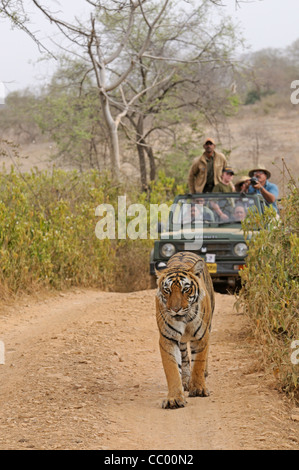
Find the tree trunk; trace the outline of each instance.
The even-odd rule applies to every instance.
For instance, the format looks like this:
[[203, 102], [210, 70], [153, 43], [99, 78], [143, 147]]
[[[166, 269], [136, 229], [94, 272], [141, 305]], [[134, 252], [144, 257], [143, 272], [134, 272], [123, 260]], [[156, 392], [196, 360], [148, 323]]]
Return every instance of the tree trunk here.
[[116, 124], [111, 114], [109, 102], [105, 96], [101, 93], [100, 95], [103, 112], [104, 117], [108, 132], [109, 138], [110, 157], [111, 161], [112, 173], [113, 176], [118, 182], [120, 178], [120, 162], [119, 143], [118, 132]]
[[147, 145], [145, 141], [144, 140], [145, 149], [149, 159], [150, 165], [150, 181], [154, 181], [156, 176], [156, 166], [154, 158], [153, 150], [151, 146]]
[[147, 173], [146, 168], [145, 155], [144, 150], [145, 150], [144, 146], [142, 142], [143, 128], [143, 116], [140, 116], [138, 120], [136, 132], [136, 142], [138, 155], [139, 159], [140, 171], [141, 187], [142, 191], [146, 191], [147, 187]]

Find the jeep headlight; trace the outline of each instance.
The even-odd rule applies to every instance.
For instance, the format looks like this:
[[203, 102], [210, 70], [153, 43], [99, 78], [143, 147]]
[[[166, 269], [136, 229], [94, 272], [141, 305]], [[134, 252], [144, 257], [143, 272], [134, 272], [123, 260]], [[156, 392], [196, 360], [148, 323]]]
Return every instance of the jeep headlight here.
[[165, 243], [161, 248], [161, 254], [166, 258], [170, 258], [174, 253], [175, 255], [176, 249], [174, 245], [170, 243]]
[[248, 245], [247, 247], [246, 243], [237, 243], [234, 247], [234, 252], [238, 257], [242, 257], [246, 256], [248, 249]]

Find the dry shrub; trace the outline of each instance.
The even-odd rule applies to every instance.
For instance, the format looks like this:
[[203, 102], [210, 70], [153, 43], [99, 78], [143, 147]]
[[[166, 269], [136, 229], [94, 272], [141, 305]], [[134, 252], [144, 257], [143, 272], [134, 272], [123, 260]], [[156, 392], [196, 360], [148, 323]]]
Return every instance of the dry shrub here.
[[263, 217], [258, 214], [252, 214], [244, 224], [245, 233], [248, 237], [254, 227], [259, 227], [259, 231], [255, 233], [249, 243], [249, 250], [245, 269], [241, 273], [242, 285], [238, 305], [242, 305], [249, 318], [253, 333], [257, 341], [258, 348], [263, 352], [262, 360], [271, 367], [275, 376], [279, 381], [283, 390], [299, 401], [299, 364], [293, 364], [291, 360], [293, 342], [299, 340], [299, 286], [298, 282], [299, 270], [298, 260], [299, 256], [299, 216], [298, 212], [299, 202], [299, 192], [293, 181], [290, 194], [282, 203], [281, 218], [277, 219], [273, 210], [268, 209]]
[[149, 256], [152, 245], [152, 241], [140, 240], [127, 240], [117, 246], [116, 255], [117, 261], [115, 268], [113, 279], [111, 283], [111, 290], [119, 292], [128, 292], [141, 290], [145, 290], [151, 287], [151, 281], [149, 271]]
[[[114, 239], [105, 238], [100, 241], [94, 233], [98, 220], [95, 214], [96, 208], [102, 204], [110, 204], [115, 210], [115, 226], [118, 227], [118, 196], [126, 194], [129, 203], [141, 203], [146, 209], [149, 218], [149, 204], [153, 202], [158, 204], [170, 198], [177, 190], [173, 179], [165, 178], [162, 174], [157, 183], [151, 185], [149, 194], [137, 192], [135, 186], [131, 188], [114, 183], [105, 173], [101, 175], [96, 171], [88, 171], [81, 173], [74, 171], [65, 171], [54, 169], [50, 172], [41, 172], [36, 170], [21, 175], [12, 169], [10, 173], [0, 173], [0, 299], [4, 299], [10, 294], [35, 291], [40, 288], [66, 289], [73, 286], [94, 287], [104, 290], [129, 291], [150, 288], [149, 264], [150, 254], [153, 243], [149, 233], [150, 225], [147, 221], [147, 233], [145, 239], [132, 240], [128, 237], [124, 240]], [[127, 217], [127, 223], [133, 218]]]

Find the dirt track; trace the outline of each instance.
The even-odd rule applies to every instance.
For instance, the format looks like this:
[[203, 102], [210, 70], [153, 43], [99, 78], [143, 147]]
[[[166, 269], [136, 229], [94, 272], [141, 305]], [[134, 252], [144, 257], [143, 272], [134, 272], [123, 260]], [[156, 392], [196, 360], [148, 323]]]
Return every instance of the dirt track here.
[[246, 343], [244, 334], [245, 318], [233, 312], [234, 296], [216, 294], [217, 305], [213, 325], [208, 384], [211, 394], [210, 398], [189, 398], [186, 408], [175, 410], [162, 410], [160, 406], [167, 389], [158, 349], [158, 337], [154, 312], [154, 290], [125, 294], [90, 291], [77, 291], [37, 300], [29, 299], [0, 312], [0, 340], [4, 341], [6, 349], [6, 365], [0, 365], [0, 449], [104, 449], [119, 450], [146, 449], [150, 450], [239, 449], [299, 449], [299, 422], [294, 419], [294, 412], [286, 399], [275, 390], [273, 382], [252, 366], [256, 359], [249, 351], [250, 344]]

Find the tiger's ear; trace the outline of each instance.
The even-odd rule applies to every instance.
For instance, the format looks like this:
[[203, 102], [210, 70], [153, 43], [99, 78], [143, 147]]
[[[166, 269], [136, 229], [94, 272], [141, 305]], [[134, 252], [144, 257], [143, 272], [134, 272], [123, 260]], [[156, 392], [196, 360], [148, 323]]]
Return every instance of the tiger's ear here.
[[189, 270], [197, 276], [200, 277], [204, 270], [205, 265], [205, 261], [201, 258], [193, 265], [193, 267]]
[[167, 265], [165, 262], [165, 266], [161, 267], [161, 265], [159, 269], [158, 270], [155, 264], [154, 268], [155, 272], [157, 279], [158, 279], [162, 276], [164, 272], [167, 267]]
[[155, 268], [154, 271], [155, 269], [155, 274], [157, 279], [159, 279], [161, 276], [162, 274], [163, 273]]

